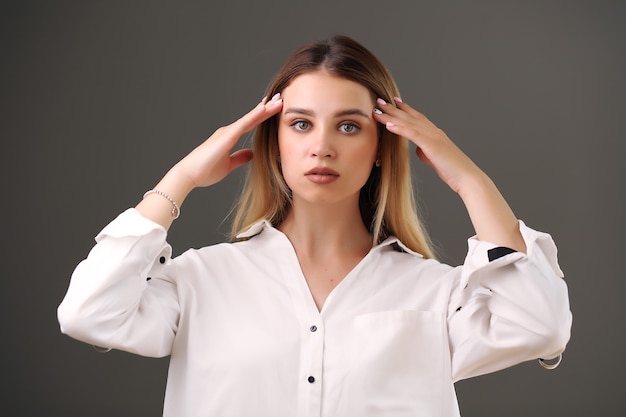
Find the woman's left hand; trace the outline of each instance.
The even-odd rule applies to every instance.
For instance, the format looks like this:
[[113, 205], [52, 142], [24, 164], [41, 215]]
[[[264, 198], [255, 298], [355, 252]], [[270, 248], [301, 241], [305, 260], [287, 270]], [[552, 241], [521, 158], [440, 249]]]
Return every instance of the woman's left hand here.
[[377, 107], [382, 112], [373, 111], [375, 121], [385, 125], [388, 131], [406, 138], [417, 145], [416, 152], [419, 158], [434, 169], [442, 180], [460, 196], [467, 209], [478, 238], [522, 252], [526, 252], [526, 245], [520, 233], [517, 219], [505, 200], [489, 177], [465, 154], [450, 140], [446, 134], [422, 114], [403, 102], [399, 98], [395, 98], [396, 106], [378, 98]]
[[386, 126], [387, 130], [410, 140], [417, 146], [416, 153], [421, 160], [433, 168], [442, 180], [456, 192], [460, 192], [463, 186], [463, 180], [469, 176], [481, 175], [482, 173], [478, 166], [451, 141], [444, 131], [440, 129], [421, 113], [399, 99], [395, 97], [396, 106], [379, 98], [377, 102], [378, 109], [382, 110], [382, 114], [374, 113], [374, 119]]

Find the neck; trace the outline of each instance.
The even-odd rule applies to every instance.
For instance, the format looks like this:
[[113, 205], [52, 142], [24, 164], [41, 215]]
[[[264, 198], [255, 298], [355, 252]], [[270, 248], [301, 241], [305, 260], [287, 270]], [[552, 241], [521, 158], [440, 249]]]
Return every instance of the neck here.
[[358, 203], [349, 205], [341, 204], [318, 205], [300, 204], [295, 200], [290, 211], [279, 228], [289, 239], [298, 253], [312, 257], [325, 256], [332, 253], [337, 254], [348, 253], [365, 255], [372, 248], [372, 237], [363, 223], [359, 210]]

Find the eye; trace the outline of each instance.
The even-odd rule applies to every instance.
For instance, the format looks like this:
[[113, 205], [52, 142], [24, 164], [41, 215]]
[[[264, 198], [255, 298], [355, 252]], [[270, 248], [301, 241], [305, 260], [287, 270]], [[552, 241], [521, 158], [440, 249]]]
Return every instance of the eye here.
[[340, 125], [339, 130], [343, 133], [350, 134], [357, 133], [360, 129], [360, 128], [357, 124], [353, 123], [344, 123]]
[[292, 128], [293, 127], [298, 131], [305, 131], [309, 129], [310, 127], [310, 123], [304, 120], [297, 120], [291, 123]]

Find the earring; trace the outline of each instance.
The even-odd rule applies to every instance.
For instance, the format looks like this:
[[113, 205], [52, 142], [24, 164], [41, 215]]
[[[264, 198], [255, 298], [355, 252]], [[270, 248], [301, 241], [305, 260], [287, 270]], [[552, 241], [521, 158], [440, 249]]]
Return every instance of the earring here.
[[375, 166], [378, 167], [382, 166], [381, 165], [381, 162], [383, 162], [379, 159], [378, 158], [375, 162]]

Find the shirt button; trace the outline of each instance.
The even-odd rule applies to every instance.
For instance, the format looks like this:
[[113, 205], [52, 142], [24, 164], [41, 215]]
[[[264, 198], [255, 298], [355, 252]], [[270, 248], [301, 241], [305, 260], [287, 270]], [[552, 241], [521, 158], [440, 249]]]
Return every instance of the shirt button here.
[[160, 263], [163, 264], [165, 263], [166, 259], [165, 257], [161, 256], [159, 260]]
[[310, 331], [312, 332], [316, 332], [317, 330], [317, 326], [313, 325], [310, 327]]
[[307, 380], [308, 380], [309, 383], [313, 383], [315, 382], [315, 378], [313, 376], [309, 376]]

